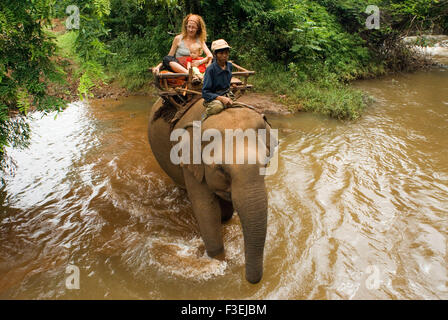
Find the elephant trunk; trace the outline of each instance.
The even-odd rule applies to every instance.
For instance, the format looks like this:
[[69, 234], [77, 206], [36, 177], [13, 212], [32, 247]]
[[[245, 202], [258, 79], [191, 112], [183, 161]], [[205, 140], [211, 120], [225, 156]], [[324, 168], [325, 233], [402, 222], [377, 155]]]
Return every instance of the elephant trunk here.
[[244, 238], [245, 250], [246, 278], [250, 283], [256, 283], [261, 280], [263, 272], [263, 257], [267, 226], [267, 196], [265, 187], [263, 177], [260, 177], [260, 181], [252, 181], [249, 183], [242, 183], [242, 187], [232, 183], [232, 199], [235, 210], [237, 211], [242, 225]]

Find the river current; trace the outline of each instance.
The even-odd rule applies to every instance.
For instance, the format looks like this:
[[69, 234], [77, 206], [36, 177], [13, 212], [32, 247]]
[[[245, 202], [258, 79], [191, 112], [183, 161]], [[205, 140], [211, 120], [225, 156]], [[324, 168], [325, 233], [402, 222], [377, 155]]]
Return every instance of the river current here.
[[[448, 299], [448, 69], [442, 67], [415, 73], [357, 82], [352, 85], [368, 92], [375, 100], [359, 120], [348, 122], [334, 120], [306, 113], [284, 116], [268, 116], [272, 126], [279, 129], [278, 172], [266, 178], [269, 206], [263, 280], [254, 286], [244, 280], [244, 255], [242, 231], [237, 214], [223, 228], [226, 257], [224, 261], [208, 259], [185, 191], [175, 186], [160, 168], [150, 150], [146, 135], [148, 113], [155, 98], [140, 97], [72, 103], [63, 113], [43, 116], [36, 113], [30, 123], [32, 134], [30, 148], [21, 150], [7, 149], [15, 164], [12, 169], [1, 174], [0, 197], [0, 299]], [[72, 274], [68, 266], [75, 266], [79, 271], [79, 289], [69, 289], [68, 280]]]

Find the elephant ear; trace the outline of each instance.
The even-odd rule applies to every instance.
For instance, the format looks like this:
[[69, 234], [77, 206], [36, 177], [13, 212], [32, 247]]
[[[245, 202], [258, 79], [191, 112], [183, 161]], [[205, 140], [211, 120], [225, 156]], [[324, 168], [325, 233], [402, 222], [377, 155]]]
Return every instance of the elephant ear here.
[[[201, 183], [204, 178], [205, 170], [204, 166], [202, 163], [202, 158], [200, 164], [188, 163], [190, 164], [181, 164], [182, 167], [185, 168], [190, 171], [199, 183]], [[194, 146], [193, 145], [193, 139], [190, 139], [190, 150], [193, 150]], [[190, 137], [193, 137], [190, 125], [187, 130], [188, 130], [190, 134]], [[191, 156], [190, 160], [192, 163], [193, 159], [192, 153]], [[202, 151], [202, 147], [201, 145], [201, 149]]]

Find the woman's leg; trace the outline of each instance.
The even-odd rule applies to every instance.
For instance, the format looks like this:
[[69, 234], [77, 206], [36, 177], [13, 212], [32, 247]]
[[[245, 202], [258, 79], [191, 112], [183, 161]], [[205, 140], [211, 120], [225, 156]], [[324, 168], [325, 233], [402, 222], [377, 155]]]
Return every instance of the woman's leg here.
[[188, 70], [173, 56], [165, 56], [162, 61], [163, 66], [164, 70], [167, 70], [171, 72], [178, 73], [188, 73]]
[[188, 70], [178, 63], [174, 61], [172, 61], [168, 63], [170, 67], [175, 73], [188, 73]]

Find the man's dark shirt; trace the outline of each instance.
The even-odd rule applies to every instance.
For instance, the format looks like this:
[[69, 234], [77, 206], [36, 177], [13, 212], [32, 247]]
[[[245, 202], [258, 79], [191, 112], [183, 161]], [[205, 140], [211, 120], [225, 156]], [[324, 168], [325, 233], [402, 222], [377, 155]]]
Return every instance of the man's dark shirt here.
[[204, 77], [203, 85], [202, 90], [202, 96], [207, 103], [215, 99], [219, 96], [224, 94], [230, 87], [231, 80], [232, 76], [232, 64], [229, 62], [226, 63], [227, 65], [225, 70], [222, 69], [215, 60], [206, 70]]

